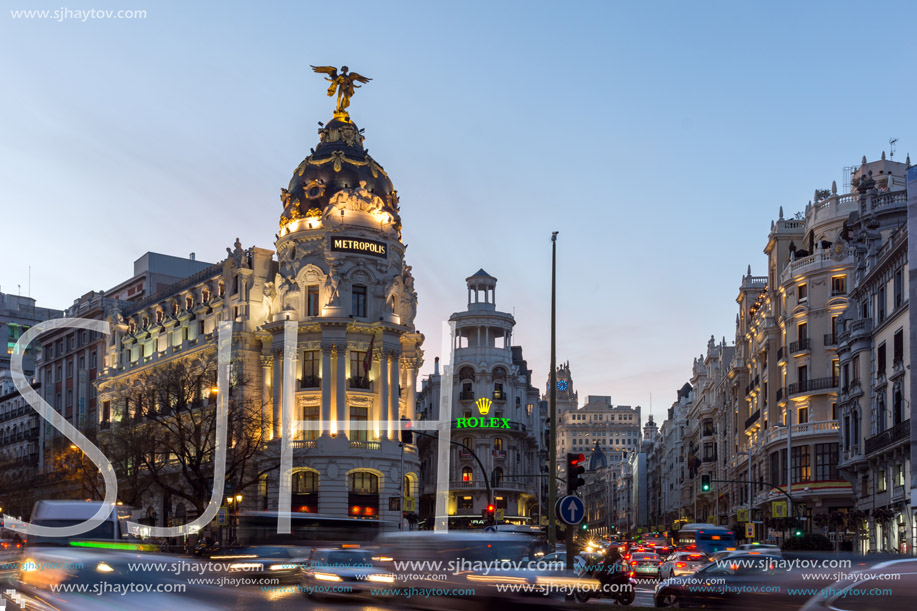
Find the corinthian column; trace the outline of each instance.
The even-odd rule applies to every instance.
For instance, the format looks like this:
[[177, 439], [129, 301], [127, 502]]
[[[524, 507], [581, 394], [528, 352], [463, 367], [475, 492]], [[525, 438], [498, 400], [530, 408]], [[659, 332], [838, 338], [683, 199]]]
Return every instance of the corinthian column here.
[[340, 434], [346, 433], [347, 429], [346, 423], [349, 419], [348, 412], [346, 406], [346, 363], [347, 349], [345, 344], [336, 344], [337, 359], [336, 372], [335, 405], [335, 414], [334, 418], [338, 421], [334, 428], [336, 433]]
[[[389, 420], [393, 422], [399, 421], [400, 413], [399, 389], [400, 375], [399, 356], [398, 352], [394, 351], [391, 354], [390, 377], [390, 383]], [[394, 423], [391, 428], [389, 438], [396, 441], [400, 441], [400, 426]]]
[[[389, 420], [389, 404], [390, 400], [389, 385], [388, 355], [383, 347], [381, 352], [379, 384], [380, 384], [380, 419], [385, 420]], [[391, 438], [391, 433], [390, 426], [387, 422], [383, 424], [380, 433], [382, 438]]]
[[406, 375], [406, 394], [405, 398], [406, 412], [406, 417], [411, 420], [414, 420], [416, 416], [416, 394], [415, 390], [417, 373], [416, 362], [412, 359], [408, 359], [405, 367]]
[[[321, 414], [320, 419], [326, 422], [331, 420], [332, 375], [331, 366], [331, 356], [333, 345], [331, 344], [322, 343], [321, 347], [322, 353], [321, 386]], [[330, 435], [330, 426], [322, 426], [321, 436]]]
[[272, 439], [279, 439], [281, 436], [281, 417], [282, 395], [282, 372], [283, 354], [281, 350], [275, 350], [273, 360], [273, 391], [272, 414], [271, 422], [272, 428]]

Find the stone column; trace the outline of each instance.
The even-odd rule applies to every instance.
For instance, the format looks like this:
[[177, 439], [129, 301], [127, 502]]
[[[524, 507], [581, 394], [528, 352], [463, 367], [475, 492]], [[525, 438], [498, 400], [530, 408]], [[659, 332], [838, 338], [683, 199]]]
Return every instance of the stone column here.
[[[381, 352], [379, 383], [380, 391], [380, 420], [389, 420], [389, 406], [390, 398], [389, 385], [388, 354], [384, 347]], [[387, 422], [381, 426], [380, 438], [390, 438], [391, 432], [391, 427]]]
[[337, 358], [336, 385], [335, 394], [335, 418], [338, 422], [336, 429], [337, 434], [345, 434], [349, 435], [348, 428], [346, 423], [349, 422], [349, 411], [346, 405], [346, 365], [347, 349], [345, 344], [336, 344]]
[[407, 363], [406, 369], [407, 385], [405, 401], [406, 407], [406, 417], [412, 420], [416, 419], [416, 394], [415, 390], [417, 370], [415, 361], [411, 358]]
[[[333, 375], [331, 365], [331, 355], [334, 344], [322, 343], [321, 347], [322, 355], [321, 382], [321, 401], [320, 420], [327, 421], [331, 420], [331, 409], [332, 381]], [[329, 427], [323, 425], [321, 435], [324, 436], [330, 435]]]
[[281, 436], [282, 417], [281, 419], [282, 395], [282, 383], [283, 357], [282, 350], [275, 350], [273, 358], [273, 395], [271, 424], [272, 428], [272, 439], [279, 439]]
[[[400, 416], [399, 395], [400, 368], [399, 363], [399, 354], [393, 351], [391, 354], [390, 377], [390, 383], [389, 420], [394, 422], [399, 420]], [[391, 431], [389, 438], [396, 441], [400, 441], [400, 425], [393, 425]]]
[[266, 438], [271, 438], [273, 429], [272, 396], [272, 380], [273, 356], [261, 356], [262, 374], [262, 405], [263, 433]]

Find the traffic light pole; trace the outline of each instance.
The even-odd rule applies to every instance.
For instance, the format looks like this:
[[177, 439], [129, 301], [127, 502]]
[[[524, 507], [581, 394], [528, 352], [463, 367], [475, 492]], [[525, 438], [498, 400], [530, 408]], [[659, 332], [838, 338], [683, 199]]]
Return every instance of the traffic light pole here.
[[[493, 503], [494, 501], [489, 479], [485, 468], [482, 462], [471, 448], [459, 442], [448, 440], [451, 444], [456, 445], [467, 450], [477, 462], [481, 469], [487, 490], [487, 497], [488, 499], [487, 504]], [[438, 436], [414, 430], [412, 434], [426, 436], [435, 439], [439, 442], [440, 438]]]
[[[556, 258], [556, 244], [557, 232], [552, 232], [551, 240], [552, 244], [551, 312], [550, 351], [549, 426], [549, 473], [556, 475], [556, 432], [557, 428], [556, 391]], [[549, 494], [547, 512], [549, 517], [548, 540], [549, 548], [554, 551], [556, 544], [556, 516], [554, 515], [556, 500], [556, 488], [553, 484], [553, 480], [549, 480]], [[570, 550], [568, 546], [568, 569], [571, 561]]]
[[[790, 494], [782, 487], [768, 482], [755, 482], [751, 480], [714, 479], [710, 482], [725, 483], [734, 483], [759, 484], [775, 489], [787, 497], [789, 503], [791, 504], [788, 506], [793, 508], [795, 515], [795, 509], [799, 504], [794, 502], [794, 501]], [[749, 515], [749, 521], [751, 521], [751, 515]], [[751, 507], [750, 502], [748, 507]], [[794, 519], [797, 516], [793, 515]]]

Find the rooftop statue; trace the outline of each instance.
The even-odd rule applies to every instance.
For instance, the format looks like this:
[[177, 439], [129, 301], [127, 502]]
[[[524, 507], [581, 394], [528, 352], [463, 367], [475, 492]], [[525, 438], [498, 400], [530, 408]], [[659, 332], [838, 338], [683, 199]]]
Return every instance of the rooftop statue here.
[[339, 74], [337, 68], [330, 66], [311, 66], [315, 73], [326, 74], [326, 80], [331, 83], [328, 90], [327, 95], [331, 98], [337, 91], [337, 105], [335, 113], [336, 118], [348, 116], [346, 110], [349, 106], [351, 97], [359, 86], [354, 82], [367, 83], [372, 79], [363, 76], [355, 72], [348, 73], [349, 68], [346, 66], [341, 66], [341, 71]]

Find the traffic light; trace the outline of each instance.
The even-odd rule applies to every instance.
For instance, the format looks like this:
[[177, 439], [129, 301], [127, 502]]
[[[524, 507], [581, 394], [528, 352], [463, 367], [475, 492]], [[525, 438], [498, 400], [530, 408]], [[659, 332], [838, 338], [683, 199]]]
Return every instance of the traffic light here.
[[487, 524], [492, 524], [494, 521], [496, 508], [494, 504], [488, 504], [482, 513], [483, 513], [483, 517]]
[[709, 492], [711, 489], [711, 476], [708, 474], [701, 474], [701, 492]]
[[803, 532], [800, 528], [796, 528], [794, 532], [794, 536], [798, 537], [802, 537], [804, 533]]
[[411, 429], [412, 420], [402, 417], [400, 421], [401, 427], [401, 442], [405, 444], [413, 444], [413, 433]]
[[586, 530], [588, 529], [588, 525], [585, 523], [583, 523], [581, 527], [581, 529], [585, 531]]
[[584, 485], [585, 481], [581, 476], [585, 471], [584, 463], [585, 459], [584, 454], [578, 453], [567, 453], [567, 494], [573, 494], [578, 487]]

